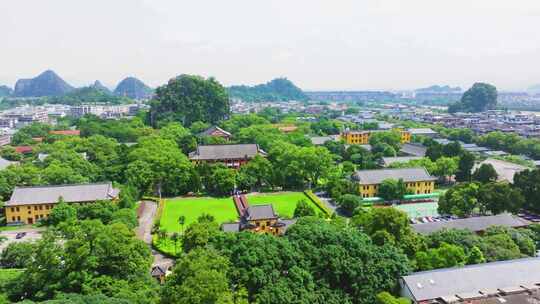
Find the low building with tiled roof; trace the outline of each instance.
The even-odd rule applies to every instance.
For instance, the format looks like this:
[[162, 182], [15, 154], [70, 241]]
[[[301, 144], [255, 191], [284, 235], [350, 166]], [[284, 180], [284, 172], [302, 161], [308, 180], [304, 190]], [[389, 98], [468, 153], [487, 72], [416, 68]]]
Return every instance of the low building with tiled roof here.
[[433, 192], [435, 183], [437, 178], [430, 175], [425, 168], [421, 167], [417, 168], [379, 169], [373, 170], [359, 170], [353, 175], [353, 179], [359, 184], [360, 193], [363, 198], [373, 197], [377, 197], [379, 186], [386, 179], [403, 180], [408, 190], [409, 190], [415, 194], [429, 194]]
[[32, 224], [42, 219], [47, 218], [53, 208], [61, 198], [65, 203], [92, 203], [96, 201], [109, 200], [116, 200], [119, 196], [119, 189], [113, 187], [111, 182], [106, 183], [82, 184], [47, 186], [21, 187], [15, 187], [9, 201], [5, 203], [6, 218], [7, 224], [14, 224], [21, 223]]
[[213, 126], [198, 134], [198, 136], [202, 137], [207, 136], [215, 137], [219, 137], [223, 138], [228, 141], [232, 136], [232, 134], [224, 130], [217, 126]]
[[225, 145], [199, 145], [196, 151], [190, 153], [189, 156], [190, 160], [195, 163], [203, 163], [201, 162], [209, 163], [220, 162], [231, 168], [237, 168], [246, 163], [257, 155], [265, 156], [267, 154], [262, 150], [261, 150], [257, 144], [229, 144]]

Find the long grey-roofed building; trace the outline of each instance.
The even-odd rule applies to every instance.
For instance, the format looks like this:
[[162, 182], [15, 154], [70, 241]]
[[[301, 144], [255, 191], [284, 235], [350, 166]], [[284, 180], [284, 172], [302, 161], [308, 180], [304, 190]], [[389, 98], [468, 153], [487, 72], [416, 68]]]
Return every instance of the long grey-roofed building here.
[[412, 228], [418, 233], [427, 235], [444, 229], [466, 229], [476, 233], [485, 231], [488, 228], [492, 226], [501, 226], [515, 228], [524, 227], [530, 225], [531, 222], [516, 216], [506, 213], [497, 215], [475, 217], [435, 222], [413, 224]]
[[46, 186], [24, 187], [15, 187], [15, 188], [10, 199], [6, 204], [6, 206], [14, 206], [40, 204], [48, 204], [57, 203], [60, 198], [69, 203], [91, 202], [101, 200], [109, 200], [117, 198], [119, 193], [119, 190], [113, 187], [111, 183], [98, 183], [94, 184], [84, 184], [68, 185]]
[[104, 200], [116, 200], [119, 196], [119, 189], [114, 188], [111, 182], [106, 183], [62, 185], [52, 186], [18, 187], [15, 188], [9, 201], [5, 203], [6, 220], [8, 224], [19, 224], [24, 223], [29, 224], [33, 224], [40, 220], [47, 218], [54, 206], [62, 198], [65, 203], [87, 203]]
[[438, 179], [430, 175], [425, 168], [420, 167], [418, 168], [407, 168], [385, 169], [363, 170], [356, 171], [353, 178], [361, 184], [369, 185], [374, 184], [379, 184], [383, 181], [387, 179], [401, 179], [405, 182], [428, 181], [434, 181]]
[[199, 145], [196, 151], [190, 153], [189, 156], [190, 160], [197, 162], [222, 162], [230, 167], [237, 168], [257, 155], [261, 155], [265, 156], [267, 154], [262, 150], [261, 150], [257, 144], [226, 144], [224, 145]]
[[[540, 258], [528, 258], [473, 265], [457, 268], [450, 268], [414, 273], [400, 278], [401, 295], [410, 299], [415, 303], [499, 303], [514, 304], [539, 303], [540, 301], [528, 296], [538, 291], [540, 283]], [[515, 298], [515, 302], [497, 301], [489, 302], [490, 298], [496, 300], [512, 294], [522, 294], [522, 297], [509, 297], [509, 299]], [[528, 298], [535, 301], [520, 301]]]

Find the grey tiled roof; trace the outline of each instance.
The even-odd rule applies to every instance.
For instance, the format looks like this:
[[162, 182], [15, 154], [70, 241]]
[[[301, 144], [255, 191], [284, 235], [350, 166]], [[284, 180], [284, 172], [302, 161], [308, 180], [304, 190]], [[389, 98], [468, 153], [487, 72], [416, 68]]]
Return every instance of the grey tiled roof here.
[[427, 149], [426, 147], [420, 144], [414, 144], [406, 143], [405, 145], [404, 143], [400, 149], [401, 152], [414, 156], [423, 157], [426, 155]]
[[83, 184], [69, 185], [47, 186], [25, 187], [16, 187], [13, 192], [10, 201], [6, 202], [6, 206], [37, 204], [46, 204], [59, 202], [58, 201], [61, 196], [64, 201], [69, 203], [84, 202], [90, 202], [100, 200], [110, 200], [118, 197], [119, 193], [119, 189], [113, 188], [112, 183]]
[[190, 159], [195, 160], [209, 160], [232, 159], [242, 159], [247, 158], [249, 159], [260, 153], [263, 154], [263, 153], [256, 144], [232, 144], [228, 145], [202, 145], [198, 146], [195, 152], [190, 153]]
[[217, 126], [213, 126], [198, 134], [200, 136], [207, 136], [212, 134], [216, 130], [223, 133], [228, 136], [232, 136], [230, 135], [232, 134], [222, 129]]
[[467, 298], [482, 297], [481, 291], [484, 295], [501, 293], [499, 291], [525, 291], [524, 287], [538, 289], [536, 284], [540, 284], [540, 258], [527, 258], [513, 260], [471, 265], [459, 268], [450, 268], [414, 273], [410, 275], [402, 277], [404, 288], [409, 291], [416, 302], [425, 301], [440, 298], [445, 298], [450, 299], [459, 297], [467, 299]]
[[431, 175], [424, 169], [426, 168], [409, 168], [387, 169], [365, 170], [356, 171], [353, 177], [357, 181], [361, 184], [366, 185], [379, 184], [386, 179], [401, 179], [405, 182], [428, 181], [433, 181], [437, 179]]
[[312, 144], [317, 145], [323, 145], [325, 142], [330, 141], [336, 141], [337, 136], [330, 135], [332, 136], [322, 136], [310, 137]]
[[268, 204], [266, 205], [258, 205], [250, 206], [247, 210], [246, 216], [246, 220], [250, 221], [251, 220], [272, 219], [279, 217], [275, 214], [272, 204]]
[[411, 128], [407, 130], [413, 135], [419, 135], [432, 134], [436, 134], [438, 133], [430, 128]]
[[483, 231], [492, 226], [521, 227], [528, 226], [530, 222], [521, 218], [506, 213], [492, 216], [486, 216], [466, 218], [447, 221], [413, 224], [412, 227], [416, 232], [423, 234], [430, 234], [446, 228], [447, 229], [466, 229], [475, 232]]

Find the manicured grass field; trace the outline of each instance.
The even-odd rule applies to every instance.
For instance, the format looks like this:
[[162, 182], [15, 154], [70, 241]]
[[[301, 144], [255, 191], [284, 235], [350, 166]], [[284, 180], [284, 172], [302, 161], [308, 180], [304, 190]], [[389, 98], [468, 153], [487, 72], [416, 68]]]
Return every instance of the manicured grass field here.
[[319, 210], [317, 206], [315, 206], [303, 192], [277, 192], [279, 193], [251, 194], [247, 196], [249, 204], [253, 205], [272, 204], [276, 213], [281, 217], [286, 218], [292, 218], [298, 201], [303, 199], [312, 204], [315, 210]]
[[178, 222], [179, 217], [183, 215], [186, 218], [184, 228], [196, 221], [198, 217], [205, 213], [214, 216], [218, 223], [233, 222], [238, 219], [238, 215], [232, 199], [231, 197], [221, 198], [214, 198], [207, 197], [203, 198], [183, 198], [166, 200], [160, 222], [162, 228], [166, 229], [168, 233], [181, 232], [181, 227]]

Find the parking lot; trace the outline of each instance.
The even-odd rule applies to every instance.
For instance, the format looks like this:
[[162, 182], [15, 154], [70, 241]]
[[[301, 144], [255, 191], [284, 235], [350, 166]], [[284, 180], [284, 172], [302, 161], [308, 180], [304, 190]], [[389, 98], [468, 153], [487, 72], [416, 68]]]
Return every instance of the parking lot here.
[[[20, 229], [9, 231], [4, 231], [0, 232], [0, 236], [8, 238], [0, 244], [0, 252], [11, 243], [16, 242], [34, 241], [40, 239], [42, 235], [41, 234], [44, 229], [32, 228], [25, 229]], [[18, 233], [25, 233], [27, 234], [18, 239], [16, 238]]]

